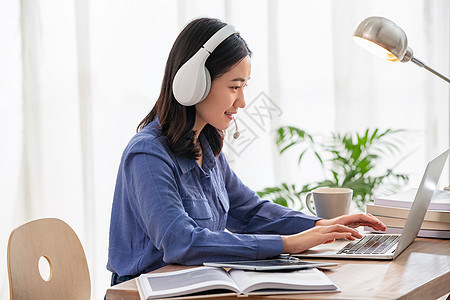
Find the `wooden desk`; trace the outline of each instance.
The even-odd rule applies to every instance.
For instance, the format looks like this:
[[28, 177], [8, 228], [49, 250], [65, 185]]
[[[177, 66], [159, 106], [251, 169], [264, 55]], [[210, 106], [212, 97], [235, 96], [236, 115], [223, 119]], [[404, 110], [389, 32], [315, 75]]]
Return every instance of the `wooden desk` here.
[[[252, 299], [374, 299], [436, 299], [450, 292], [450, 240], [417, 238], [402, 254], [393, 261], [335, 260], [320, 260], [340, 263], [340, 265], [332, 270], [324, 271], [327, 276], [341, 289], [341, 293], [325, 293], [273, 296], [248, 297]], [[107, 289], [106, 300], [131, 299], [140, 300], [134, 279]], [[154, 272], [172, 271], [187, 267], [171, 265], [160, 269]], [[213, 298], [216, 299], [232, 299], [236, 297]]]

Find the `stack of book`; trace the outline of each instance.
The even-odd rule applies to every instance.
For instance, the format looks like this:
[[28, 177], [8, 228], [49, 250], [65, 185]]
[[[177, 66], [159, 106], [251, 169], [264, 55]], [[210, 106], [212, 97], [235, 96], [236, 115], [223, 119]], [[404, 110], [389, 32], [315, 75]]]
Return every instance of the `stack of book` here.
[[[371, 213], [387, 226], [386, 233], [392, 234], [401, 233], [406, 222], [407, 217], [417, 192], [416, 188], [406, 190], [394, 195], [382, 197], [374, 197], [374, 204], [368, 204], [366, 208], [367, 213]], [[424, 237], [443, 238], [450, 239], [450, 191], [436, 190], [434, 193], [420, 230], [418, 234], [419, 237]], [[364, 227], [368, 231], [373, 231], [370, 227]]]

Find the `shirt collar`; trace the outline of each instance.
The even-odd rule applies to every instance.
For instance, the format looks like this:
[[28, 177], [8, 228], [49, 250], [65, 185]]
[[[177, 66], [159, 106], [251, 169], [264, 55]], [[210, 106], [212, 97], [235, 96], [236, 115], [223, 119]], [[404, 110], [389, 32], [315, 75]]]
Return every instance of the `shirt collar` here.
[[182, 174], [184, 174], [195, 168], [197, 164], [196, 161], [185, 157], [180, 156], [176, 156], [177, 161]]
[[188, 172], [194, 168], [198, 167], [207, 173], [216, 166], [216, 161], [212, 150], [207, 139], [202, 132], [200, 133], [199, 138], [203, 153], [203, 160], [202, 162], [203, 168], [201, 168], [196, 161], [185, 157], [177, 156], [178, 166], [179, 164], [180, 169], [183, 174]]
[[204, 172], [208, 172], [216, 166], [216, 162], [213, 151], [212, 150], [207, 139], [202, 132], [199, 137], [199, 140], [201, 144], [203, 153], [203, 161], [202, 163], [203, 167]]

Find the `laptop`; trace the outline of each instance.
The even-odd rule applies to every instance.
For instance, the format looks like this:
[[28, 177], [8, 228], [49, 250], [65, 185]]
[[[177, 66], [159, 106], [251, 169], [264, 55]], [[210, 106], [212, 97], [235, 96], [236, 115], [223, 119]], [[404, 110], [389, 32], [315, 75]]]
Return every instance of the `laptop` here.
[[307, 258], [336, 258], [359, 259], [379, 259], [390, 260], [394, 259], [408, 247], [416, 238], [421, 226], [439, 179], [448, 156], [450, 152], [450, 147], [428, 163], [419, 187], [407, 218], [402, 234], [372, 234], [364, 235], [361, 239], [349, 242], [348, 240], [338, 240], [332, 243], [320, 245], [298, 254], [292, 254], [294, 257]]

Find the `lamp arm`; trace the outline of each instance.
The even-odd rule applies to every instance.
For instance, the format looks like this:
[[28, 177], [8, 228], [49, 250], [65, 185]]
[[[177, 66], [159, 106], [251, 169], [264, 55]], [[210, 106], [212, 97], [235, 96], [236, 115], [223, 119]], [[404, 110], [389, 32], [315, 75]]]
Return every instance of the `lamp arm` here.
[[424, 68], [432, 73], [437, 76], [449, 83], [450, 83], [450, 79], [441, 74], [429, 67], [424, 63], [418, 59], [414, 57], [412, 57], [411, 60], [413, 62], [417, 65]]

